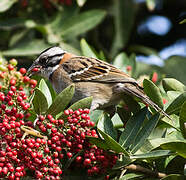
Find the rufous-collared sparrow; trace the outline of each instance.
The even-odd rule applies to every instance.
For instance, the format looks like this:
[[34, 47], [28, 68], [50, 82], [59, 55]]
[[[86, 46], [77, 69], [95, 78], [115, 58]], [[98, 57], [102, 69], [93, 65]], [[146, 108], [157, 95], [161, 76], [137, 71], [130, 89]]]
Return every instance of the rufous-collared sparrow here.
[[[110, 64], [109, 64], [98, 59], [88, 57], [78, 56], [67, 52], [63, 50], [59, 47], [51, 47], [42, 52], [34, 62], [28, 71], [32, 74], [36, 73], [48, 79], [51, 83], [56, 92], [59, 93], [65, 88], [73, 83], [75, 84], [75, 93], [73, 98], [72, 103], [86, 97], [92, 96], [93, 98], [91, 110], [98, 109], [108, 109], [114, 107], [119, 103], [122, 98], [122, 94], [126, 94], [137, 97], [147, 104], [153, 107], [157, 111], [159, 111], [166, 116], [169, 116], [151, 100], [149, 98], [144, 92], [142, 87], [138, 84], [136, 80], [132, 78], [127, 74], [118, 69]], [[38, 68], [38, 72], [32, 72], [33, 68]]]

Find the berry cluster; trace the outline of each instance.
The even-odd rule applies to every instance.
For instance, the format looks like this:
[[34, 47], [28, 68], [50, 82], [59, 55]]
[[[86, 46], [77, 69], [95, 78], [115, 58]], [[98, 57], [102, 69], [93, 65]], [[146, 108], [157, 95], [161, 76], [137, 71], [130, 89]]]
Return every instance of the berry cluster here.
[[[94, 145], [90, 144], [86, 136], [98, 137], [96, 130], [94, 128], [93, 130], [94, 124], [88, 115], [90, 111], [89, 109], [79, 109], [74, 111], [70, 109], [64, 111], [64, 119], [55, 119], [51, 114], [38, 115], [34, 123], [28, 120], [30, 116], [30, 111], [33, 111], [28, 97], [32, 95], [34, 89], [37, 84], [37, 81], [26, 76], [26, 69], [21, 68], [18, 72], [16, 68], [17, 61], [13, 59], [9, 63], [3, 64], [0, 61], [0, 178], [12, 180], [19, 180], [21, 177], [29, 175], [27, 172], [34, 172], [35, 176], [35, 179], [47, 179], [45, 180], [61, 179], [64, 169], [68, 169], [69, 171], [80, 168], [86, 171], [88, 176], [94, 176], [105, 173], [116, 163], [117, 157], [115, 154], [106, 152]], [[38, 69], [34, 69], [34, 71], [38, 71]]]
[[64, 167], [68, 160], [73, 158], [74, 160], [69, 168], [77, 168], [81, 167], [81, 169], [86, 169], [89, 176], [95, 175], [99, 174], [104, 173], [116, 163], [117, 157], [115, 154], [110, 154], [94, 145], [90, 144], [86, 136], [98, 137], [97, 132], [91, 127], [94, 127], [94, 123], [90, 119], [88, 115], [90, 110], [88, 109], [79, 109], [75, 111], [70, 109], [64, 111], [65, 116], [66, 114], [67, 119], [65, 122], [61, 119], [55, 119], [50, 115], [45, 116], [40, 116], [36, 124], [43, 133], [48, 137], [47, 144], [49, 148], [52, 152], [55, 158], [54, 162], [61, 162]]
[[26, 69], [22, 68], [18, 72], [16, 69], [17, 61], [14, 59], [12, 59], [9, 64], [3, 64], [1, 60], [0, 65], [0, 122], [0, 178], [4, 178], [8, 177], [8, 179], [18, 179], [25, 175], [25, 168], [24, 164], [22, 160], [22, 153], [20, 150], [21, 143], [21, 139], [23, 135], [21, 128], [21, 126], [25, 124], [27, 118], [31, 115], [28, 111], [30, 105], [28, 101], [28, 96], [32, 95], [33, 88], [37, 85], [37, 81], [23, 75], [26, 73]]

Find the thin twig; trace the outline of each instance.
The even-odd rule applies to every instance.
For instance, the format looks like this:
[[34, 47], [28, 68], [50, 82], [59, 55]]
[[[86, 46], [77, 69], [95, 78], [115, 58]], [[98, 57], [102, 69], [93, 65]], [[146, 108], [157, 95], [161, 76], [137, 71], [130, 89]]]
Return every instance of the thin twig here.
[[149, 176], [151, 176], [159, 178], [163, 178], [167, 176], [166, 174], [154, 171], [151, 170], [143, 167], [139, 165], [132, 164], [127, 166], [124, 168], [128, 170], [140, 172]]

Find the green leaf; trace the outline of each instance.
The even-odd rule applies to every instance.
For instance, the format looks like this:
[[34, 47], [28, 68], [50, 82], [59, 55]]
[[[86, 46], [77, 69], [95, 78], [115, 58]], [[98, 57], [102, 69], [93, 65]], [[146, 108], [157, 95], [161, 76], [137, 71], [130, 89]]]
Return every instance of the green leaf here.
[[186, 23], [186, 19], [185, 19], [180, 22], [179, 23], [179, 24], [183, 24]]
[[148, 112], [148, 108], [144, 107], [146, 108], [144, 108], [136, 114], [131, 117], [127, 123], [125, 128], [121, 135], [119, 140], [119, 144], [126, 149], [130, 146], [135, 139], [145, 119]]
[[66, 38], [69, 37], [71, 38], [86, 32], [87, 31], [93, 28], [97, 25], [102, 21], [106, 14], [105, 11], [101, 10], [89, 10], [89, 11], [81, 13], [81, 14], [74, 16], [70, 18], [66, 21], [64, 23], [61, 30], [61, 35]]
[[74, 47], [70, 44], [68, 42], [68, 44], [62, 41], [60, 43], [60, 47], [66, 51], [70, 52], [77, 55], [81, 55], [80, 51]]
[[120, 157], [117, 161], [113, 168], [111, 169], [117, 170], [118, 169], [122, 169], [120, 168], [124, 167], [132, 162], [134, 160], [132, 160], [127, 156], [122, 155], [121, 157], [120, 155]]
[[80, 44], [81, 49], [84, 56], [95, 58], [98, 58], [91, 48], [88, 44], [85, 39], [81, 39]]
[[144, 79], [143, 83], [144, 91], [151, 100], [159, 106], [159, 107], [163, 109], [163, 107], [164, 107], [162, 98], [159, 88], [151, 81], [147, 79]]
[[22, 18], [16, 17], [17, 18], [5, 19], [4, 21], [0, 22], [0, 29], [7, 30], [11, 30], [22, 27], [25, 27], [29, 29], [30, 28], [36, 27], [36, 24], [33, 20], [29, 19]]
[[134, 142], [130, 148], [132, 153], [135, 153], [144, 143], [147, 138], [148, 138], [152, 131], [156, 126], [158, 122], [160, 114], [158, 113], [157, 113], [152, 116], [151, 117], [144, 125], [142, 129], [140, 130], [135, 139]]
[[142, 107], [138, 104], [140, 103], [136, 103], [138, 102], [131, 96], [126, 94], [124, 94], [123, 93], [122, 98], [129, 110], [130, 111], [134, 113], [137, 113], [141, 108]]
[[104, 115], [102, 110], [93, 110], [95, 111], [91, 111], [89, 115], [89, 116], [92, 122], [93, 121], [96, 125], [98, 123], [99, 119], [101, 119], [103, 115]]
[[141, 179], [145, 176], [141, 174], [131, 173], [127, 173], [129, 174], [126, 174], [121, 178], [118, 180], [134, 180]]
[[167, 117], [162, 118], [160, 121], [160, 122], [166, 124], [164, 125], [169, 125], [167, 126], [175, 129], [178, 131], [180, 131], [179, 128], [179, 117], [177, 115], [173, 114], [171, 115], [171, 119], [170, 119]]
[[71, 101], [75, 91], [75, 87], [73, 83], [72, 85], [71, 85], [66, 88], [59, 94], [57, 96], [54, 101], [51, 105], [47, 111], [47, 113], [55, 116], [56, 115], [62, 112], [70, 102]]
[[[131, 75], [133, 75], [135, 73], [136, 67], [136, 62], [135, 58], [136, 59], [134, 54], [131, 54], [129, 58], [126, 54], [127, 53], [122, 52], [124, 53], [120, 53], [119, 56], [118, 54], [114, 60], [113, 65], [125, 72]], [[132, 69], [129, 73], [127, 70], [127, 66], [131, 66]]]
[[78, 101], [69, 107], [68, 109], [76, 110], [80, 108], [83, 109], [87, 108], [90, 109], [93, 97], [92, 99], [92, 97], [88, 97], [83, 99], [82, 99]]
[[185, 176], [178, 174], [173, 174], [169, 175], [161, 179], [162, 180], [184, 180], [185, 178]]
[[107, 143], [105, 143], [105, 140], [99, 138], [88, 136], [87, 137], [88, 139], [91, 144], [93, 144], [102, 149], [107, 150], [109, 149], [109, 145], [108, 147]]
[[27, 28], [26, 30], [24, 30], [20, 32], [14, 33], [10, 40], [9, 45], [9, 47], [17, 46], [15, 45], [20, 42], [20, 41], [24, 39], [28, 32]]
[[168, 156], [165, 160], [164, 168], [166, 168], [173, 159], [177, 157], [177, 155], [170, 155], [172, 156]]
[[170, 150], [154, 150], [156, 151], [152, 151], [144, 154], [139, 154], [131, 156], [129, 157], [132, 159], [152, 159], [161, 157], [168, 156], [172, 154]]
[[3, 12], [7, 11], [10, 7], [11, 8], [12, 5], [18, 1], [16, 0], [1, 0], [0, 3], [0, 13]]
[[161, 148], [166, 149], [173, 151], [174, 151], [181, 156], [185, 158], [186, 158], [186, 142], [167, 142], [169, 143], [165, 143], [161, 145]]
[[171, 114], [175, 114], [179, 112], [183, 103], [186, 101], [186, 92], [183, 93], [179, 96], [166, 108], [165, 112], [170, 115]]
[[123, 128], [124, 126], [124, 125], [118, 113], [114, 113], [116, 114], [111, 118], [113, 119], [111, 119], [114, 127], [117, 128]]
[[149, 145], [148, 146], [150, 147], [149, 151], [151, 151], [152, 150], [160, 147], [160, 145], [171, 142], [182, 142], [182, 140], [180, 140], [175, 137], [174, 138], [172, 137], [168, 137], [164, 138], [157, 138], [148, 140]]
[[117, 107], [117, 112], [120, 118], [124, 125], [125, 125], [127, 121], [128, 121], [131, 116], [131, 112], [127, 110], [126, 111], [123, 107], [121, 108], [122, 107]]
[[48, 104], [47, 100], [45, 96], [40, 89], [36, 88], [35, 91], [35, 95], [32, 102], [34, 107], [35, 112], [38, 114], [42, 114], [46, 112], [48, 108]]
[[45, 96], [47, 100], [49, 107], [52, 103], [52, 97], [49, 89], [44, 79], [41, 79], [40, 83], [39, 84], [39, 88]]
[[119, 50], [125, 48], [126, 45], [130, 37], [131, 30], [134, 22], [135, 14], [135, 9], [134, 2], [130, 0], [124, 0], [126, 1], [120, 0], [118, 0], [113, 2], [114, 9], [114, 13], [115, 31], [115, 35], [111, 51], [112, 57], [116, 55]]
[[179, 81], [173, 78], [164, 78], [162, 81], [162, 83], [163, 87], [166, 92], [169, 91], [182, 91], [182, 92], [186, 90], [186, 88], [184, 84], [183, 84]]
[[180, 95], [183, 93], [179, 91], [169, 91], [168, 90], [167, 95], [170, 100], [174, 100], [175, 99]]
[[46, 43], [42, 40], [38, 40], [34, 39], [31, 41], [24, 41], [15, 47], [9, 50], [4, 51], [2, 52], [4, 56], [30, 56], [40, 54], [41, 52], [42, 51], [49, 47], [49, 45], [45, 44]]
[[154, 49], [146, 46], [140, 45], [135, 44], [137, 45], [132, 45], [127, 48], [130, 52], [134, 52], [139, 54], [143, 54], [148, 56], [151, 55], [159, 56], [159, 53]]
[[122, 153], [127, 156], [129, 156], [129, 153], [118, 143], [111, 137], [104, 132], [99, 129], [98, 130], [98, 131], [102, 136], [109, 147], [111, 151], [112, 150], [115, 151], [117, 153]]
[[101, 130], [110, 136], [115, 140], [117, 139], [117, 132], [115, 128], [114, 130], [114, 127], [110, 117], [109, 118], [108, 114], [104, 113], [104, 114], [100, 120], [98, 121], [97, 128]]
[[168, 77], [173, 77], [179, 81], [185, 84], [186, 84], [185, 71], [185, 65], [186, 57], [180, 56], [170, 56], [169, 59], [165, 60], [164, 63], [165, 63], [164, 65], [161, 69], [161, 73], [164, 74], [166, 74], [170, 76]]
[[185, 101], [182, 106], [180, 111], [180, 115], [179, 119], [180, 127], [181, 132], [184, 138], [186, 139], [186, 101]]

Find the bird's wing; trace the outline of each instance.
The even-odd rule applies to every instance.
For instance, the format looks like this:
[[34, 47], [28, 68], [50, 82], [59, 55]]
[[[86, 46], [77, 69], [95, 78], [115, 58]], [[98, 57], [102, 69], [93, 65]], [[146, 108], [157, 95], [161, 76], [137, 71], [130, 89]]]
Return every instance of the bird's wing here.
[[68, 61], [67, 61], [62, 64], [63, 68], [69, 75], [71, 79], [75, 82], [89, 81], [93, 82], [108, 83], [137, 83], [136, 81], [127, 74], [113, 66], [107, 63], [100, 60], [94, 58], [90, 58], [78, 56], [70, 58]]

